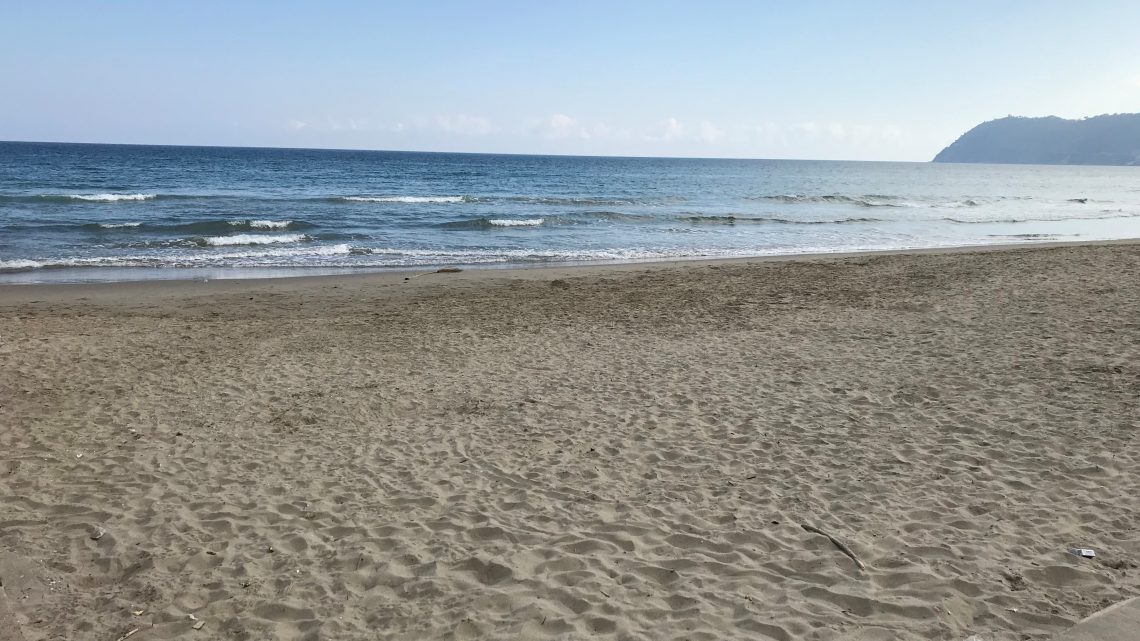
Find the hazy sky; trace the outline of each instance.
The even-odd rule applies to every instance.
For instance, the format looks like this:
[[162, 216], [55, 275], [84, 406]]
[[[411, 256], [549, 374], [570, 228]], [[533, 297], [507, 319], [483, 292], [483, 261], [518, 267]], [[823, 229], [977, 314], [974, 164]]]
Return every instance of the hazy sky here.
[[23, 140], [544, 153], [793, 158], [926, 160], [980, 121], [1010, 114], [1080, 116], [1140, 110], [1140, 1], [881, 2], [551, 1], [288, 2], [210, 1], [71, 2], [0, 0], [0, 140]]

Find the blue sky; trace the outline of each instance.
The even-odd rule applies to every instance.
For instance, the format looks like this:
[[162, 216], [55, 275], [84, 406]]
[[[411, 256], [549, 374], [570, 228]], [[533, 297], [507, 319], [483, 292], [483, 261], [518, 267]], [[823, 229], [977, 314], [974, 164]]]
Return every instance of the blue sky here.
[[901, 160], [926, 160], [972, 125], [1006, 114], [1080, 116], [1140, 110], [1140, 2], [762, 2], [580, 1], [572, 2], [285, 2], [69, 2], [0, 0], [0, 140], [24, 140], [624, 155]]

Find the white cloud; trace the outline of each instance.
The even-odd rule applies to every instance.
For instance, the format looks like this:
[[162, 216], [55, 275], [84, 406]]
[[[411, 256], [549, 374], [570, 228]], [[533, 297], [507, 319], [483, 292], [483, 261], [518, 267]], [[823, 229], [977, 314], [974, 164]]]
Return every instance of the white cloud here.
[[648, 133], [644, 137], [645, 140], [651, 142], [675, 142], [681, 140], [685, 134], [686, 130], [685, 126], [673, 116], [660, 122]]
[[903, 131], [896, 125], [874, 125], [831, 122], [825, 124], [808, 121], [785, 127], [771, 123], [752, 128], [758, 140], [766, 142], [780, 141], [787, 144], [793, 144], [804, 141], [828, 141], [857, 145], [898, 140], [904, 137]]
[[305, 130], [315, 132], [342, 132], [347, 131], [354, 132], [399, 131], [403, 130], [403, 124], [391, 125], [380, 125], [363, 118], [343, 118], [330, 115], [312, 122], [295, 119], [288, 121], [287, 128], [296, 131]]
[[795, 123], [778, 123], [770, 122], [728, 128], [724, 143], [718, 144], [718, 149], [725, 149], [742, 155], [778, 158], [788, 157], [801, 158], [818, 158], [915, 159], [925, 154], [924, 143], [898, 125], [887, 123], [872, 124], [832, 121], [806, 121]]
[[698, 138], [704, 142], [711, 144], [717, 143], [726, 138], [726, 132], [707, 121], [702, 121], [698, 127]]
[[769, 121], [756, 124], [749, 123], [719, 124], [706, 120], [689, 123], [670, 117], [646, 128], [639, 139], [660, 149], [667, 145], [673, 149], [672, 153], [722, 153], [728, 155], [773, 155], [812, 153], [827, 157], [835, 152], [845, 156], [851, 152], [890, 146], [897, 146], [906, 140], [902, 131], [897, 125], [873, 125], [832, 121], [807, 121], [795, 123], [778, 123]]
[[493, 132], [494, 128], [489, 120], [483, 117], [464, 114], [457, 114], [453, 115], [441, 115], [434, 117], [432, 121], [435, 127], [449, 133], [455, 133], [465, 135], [485, 135]]
[[569, 143], [577, 141], [573, 148], [580, 150], [589, 149], [581, 145], [582, 141], [588, 141], [592, 145], [600, 145], [604, 148], [608, 143], [632, 140], [632, 135], [628, 130], [618, 127], [614, 127], [605, 122], [586, 123], [564, 113], [556, 113], [541, 120], [533, 121], [530, 125], [515, 130], [514, 133], [524, 136], [536, 136], [549, 140]]
[[334, 131], [340, 131], [344, 130], [355, 131], [363, 130], [373, 128], [368, 125], [367, 121], [351, 118], [347, 119], [343, 119], [334, 118], [330, 116], [327, 120], [327, 129]]
[[496, 148], [528, 152], [639, 155], [699, 155], [737, 157], [893, 158], [914, 156], [921, 141], [894, 124], [833, 121], [824, 119], [797, 122], [751, 121], [727, 123], [695, 118], [689, 121], [673, 117], [626, 127], [601, 121], [586, 121], [562, 111], [500, 127], [486, 117], [462, 113], [418, 116], [382, 122], [360, 117], [324, 116], [286, 120], [282, 125], [295, 136], [330, 135], [337, 141], [352, 139], [362, 145], [481, 149], [492, 144]]
[[617, 127], [613, 127], [603, 122], [599, 122], [591, 127], [591, 134], [594, 139], [604, 139], [620, 141], [628, 141], [633, 139], [633, 134], [627, 129]]
[[680, 138], [684, 135], [685, 127], [676, 119], [671, 117], [664, 122], [664, 133], [663, 138], [666, 140], [675, 140]]
[[744, 135], [747, 138], [753, 139], [764, 144], [787, 144], [788, 128], [772, 122], [766, 122], [758, 125], [747, 127]]
[[578, 126], [578, 122], [573, 118], [564, 114], [554, 114], [548, 121], [551, 127], [560, 130], [567, 130]]
[[791, 127], [791, 131], [795, 134], [812, 139], [820, 137], [823, 128], [815, 122], [809, 122], [797, 123]]
[[554, 139], [576, 138], [583, 139], [591, 139], [591, 132], [574, 118], [560, 112], [551, 116], [536, 127], [535, 132], [544, 137]]

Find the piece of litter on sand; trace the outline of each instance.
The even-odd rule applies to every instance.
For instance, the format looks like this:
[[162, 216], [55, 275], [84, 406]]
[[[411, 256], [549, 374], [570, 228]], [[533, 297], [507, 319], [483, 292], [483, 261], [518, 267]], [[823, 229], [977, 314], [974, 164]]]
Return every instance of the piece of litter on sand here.
[[463, 271], [458, 268], [444, 267], [446, 268], [441, 268], [435, 271], [435, 273], [457, 273]]
[[192, 625], [192, 629], [197, 630], [201, 629], [205, 624], [205, 621], [199, 620]]
[[106, 532], [105, 528], [99, 527], [95, 527], [91, 532], [89, 536], [90, 540], [98, 540], [102, 538]]
[[139, 632], [140, 628], [133, 628], [119, 638], [117, 641], [124, 641], [138, 632]]
[[131, 609], [131, 614], [135, 616], [140, 616], [144, 613], [144, 609]]
[[802, 528], [809, 532], [821, 535], [829, 539], [834, 546], [841, 552], [848, 557], [854, 562], [858, 569], [862, 570], [866, 569], [865, 564], [857, 558], [853, 551], [844, 543], [828, 533], [823, 531], [818, 528], [808, 524], [801, 524]]
[[1081, 557], [1086, 558], [1095, 558], [1096, 554], [1095, 550], [1090, 548], [1071, 548], [1066, 551], [1072, 555]]

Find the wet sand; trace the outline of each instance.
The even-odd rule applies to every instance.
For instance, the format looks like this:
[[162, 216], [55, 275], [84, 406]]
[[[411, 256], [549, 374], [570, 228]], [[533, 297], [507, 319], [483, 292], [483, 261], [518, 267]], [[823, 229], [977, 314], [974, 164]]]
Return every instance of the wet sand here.
[[[270, 280], [0, 287], [0, 580], [23, 639], [155, 639], [906, 639], [1046, 639], [1103, 606], [1140, 593], [1140, 244], [1116, 244], [842, 257]], [[828, 538], [802, 526], [829, 533], [865, 565], [863, 570]], [[1095, 560], [1066, 554], [1074, 546], [1096, 548]]]

